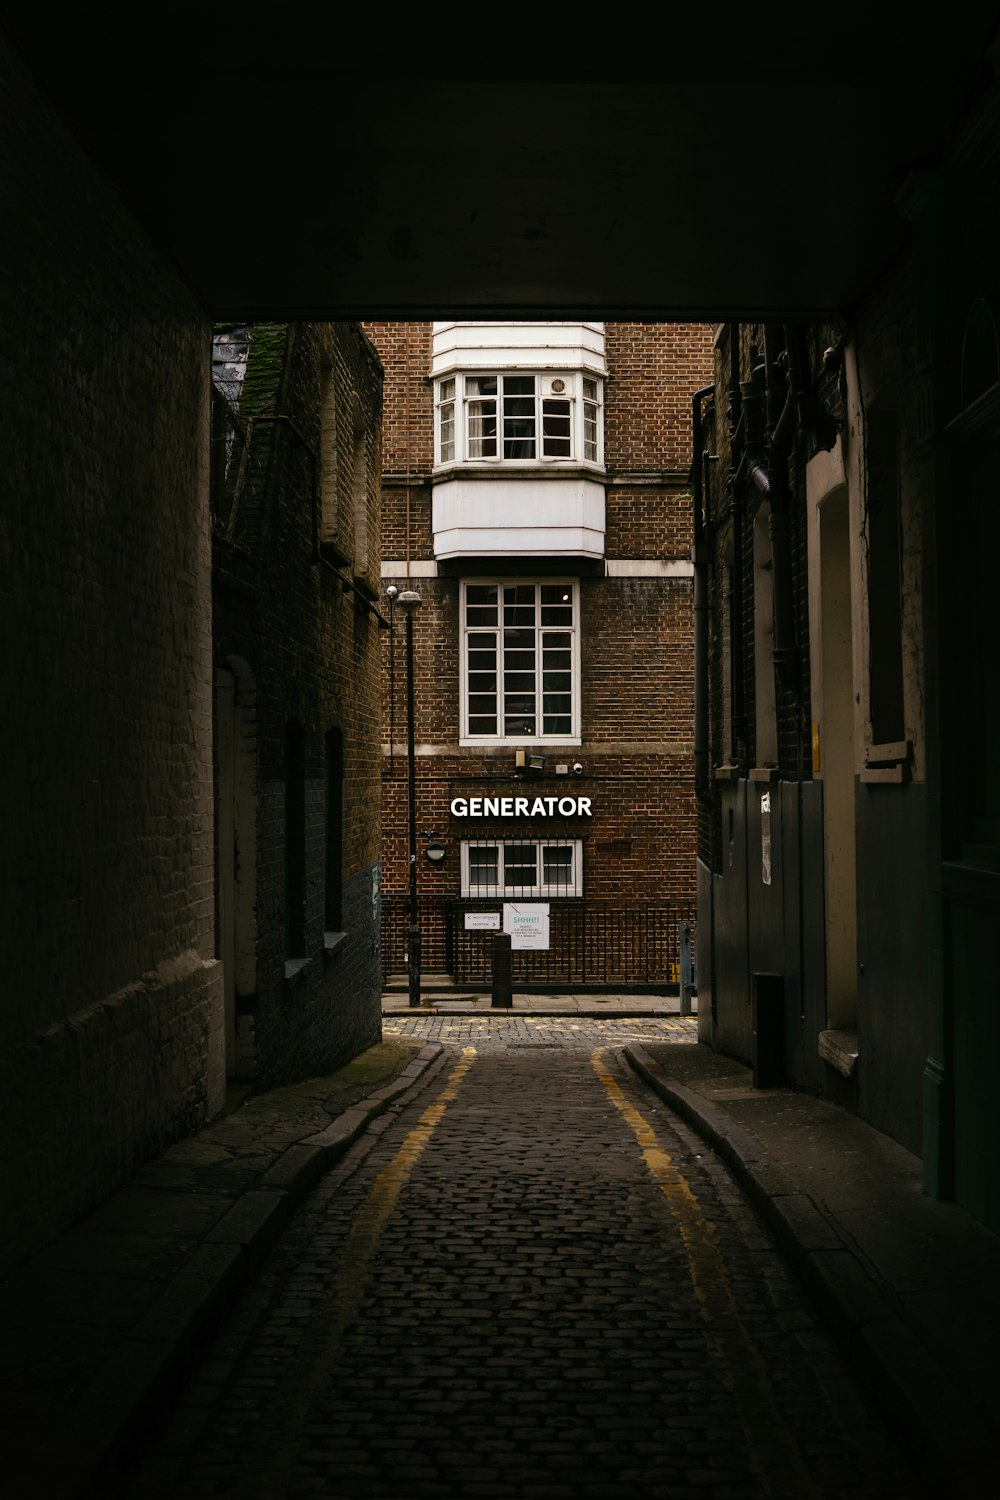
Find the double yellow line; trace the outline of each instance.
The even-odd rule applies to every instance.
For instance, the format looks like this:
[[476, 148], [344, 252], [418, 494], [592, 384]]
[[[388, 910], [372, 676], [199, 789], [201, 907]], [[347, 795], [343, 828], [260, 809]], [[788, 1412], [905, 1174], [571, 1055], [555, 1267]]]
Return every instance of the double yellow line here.
[[[678, 1228], [686, 1254], [690, 1279], [711, 1339], [719, 1355], [725, 1388], [731, 1392], [744, 1434], [752, 1472], [758, 1476], [763, 1493], [778, 1500], [818, 1500], [820, 1493], [809, 1475], [801, 1453], [778, 1408], [765, 1361], [738, 1313], [724, 1259], [714, 1239], [714, 1227], [704, 1217], [694, 1191], [659, 1142], [651, 1125], [629, 1101], [608, 1070], [600, 1050], [595, 1050], [590, 1061], [611, 1102], [630, 1125], [650, 1174], [658, 1184]], [[762, 1446], [778, 1453], [766, 1461], [761, 1456]]]
[[259, 1450], [252, 1473], [245, 1473], [228, 1494], [232, 1500], [276, 1500], [301, 1444], [301, 1431], [309, 1417], [311, 1404], [338, 1358], [343, 1332], [360, 1304], [382, 1231], [413, 1171], [477, 1057], [475, 1047], [466, 1047], [435, 1102], [427, 1107], [389, 1164], [379, 1173], [352, 1222], [342, 1252], [340, 1267], [330, 1292], [315, 1312], [283, 1385], [268, 1405], [266, 1428], [258, 1432]]

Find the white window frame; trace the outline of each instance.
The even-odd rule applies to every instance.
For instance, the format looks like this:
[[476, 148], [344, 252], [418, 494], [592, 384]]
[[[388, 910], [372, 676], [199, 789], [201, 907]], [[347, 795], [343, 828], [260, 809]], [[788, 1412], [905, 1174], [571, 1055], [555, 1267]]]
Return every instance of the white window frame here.
[[[583, 840], [569, 837], [538, 837], [530, 833], [522, 837], [506, 834], [495, 838], [487, 836], [465, 840], [460, 843], [460, 865], [461, 895], [463, 899], [510, 900], [553, 899], [583, 896]], [[518, 885], [506, 886], [504, 882], [505, 857], [506, 849], [534, 847], [536, 856], [537, 883], [530, 886]], [[542, 850], [546, 848], [570, 848], [573, 852], [572, 872], [574, 877], [570, 884], [547, 884], [543, 877], [544, 867]], [[470, 850], [484, 847], [497, 849], [497, 884], [472, 886]]]
[[[545, 369], [505, 367], [462, 372], [451, 371], [435, 380], [434, 468], [496, 466], [511, 469], [575, 466], [603, 470], [603, 377], [590, 370]], [[534, 379], [535, 456], [510, 458], [504, 456], [504, 408], [503, 381], [511, 377]], [[494, 400], [496, 408], [496, 453], [470, 457], [470, 404], [480, 400]], [[568, 454], [545, 454], [544, 449], [545, 404], [555, 401], [568, 404], [570, 450]], [[496, 379], [498, 389], [495, 397], [477, 395], [473, 383], [483, 378]], [[442, 426], [450, 420], [452, 439], [451, 452], [442, 438]], [[563, 390], [552, 389], [554, 384], [561, 382]]]
[[[460, 746], [471, 746], [488, 744], [529, 746], [536, 745], [577, 745], [581, 744], [580, 677], [580, 595], [578, 579], [555, 577], [472, 577], [461, 581], [459, 605], [460, 613], [460, 660], [459, 669], [460, 695]], [[509, 734], [503, 729], [502, 654], [498, 648], [497, 718], [498, 731], [495, 735], [471, 734], [469, 727], [468, 640], [471, 635], [495, 633], [502, 643], [503, 629], [503, 589], [508, 586], [534, 586], [536, 592], [535, 655], [536, 711], [542, 674], [542, 632], [571, 635], [571, 727], [569, 733], [555, 734], [522, 731]], [[494, 627], [469, 627], [467, 623], [467, 592], [469, 587], [485, 585], [498, 588], [498, 624]], [[569, 627], [559, 626], [546, 627], [541, 624], [541, 587], [550, 585], [568, 588], [572, 596], [573, 625]], [[542, 715], [536, 712], [536, 724]]]

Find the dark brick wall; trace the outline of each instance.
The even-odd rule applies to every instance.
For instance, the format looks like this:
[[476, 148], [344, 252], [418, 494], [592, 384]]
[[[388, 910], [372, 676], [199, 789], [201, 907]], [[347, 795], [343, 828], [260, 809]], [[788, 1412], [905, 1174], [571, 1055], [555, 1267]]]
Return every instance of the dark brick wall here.
[[[245, 664], [255, 684], [254, 731], [257, 757], [255, 983], [246, 982], [237, 1002], [244, 1036], [240, 1069], [262, 1087], [324, 1072], [379, 1038], [380, 1028], [377, 893], [379, 858], [379, 622], [353, 585], [359, 434], [365, 451], [365, 525], [372, 539], [378, 536], [382, 373], [375, 351], [357, 324], [303, 324], [292, 326], [257, 325], [252, 339], [241, 405], [245, 413], [286, 415], [291, 423], [261, 424], [251, 439], [268, 477], [261, 490], [256, 545], [215, 541], [215, 665]], [[305, 760], [305, 963], [286, 975], [284, 737], [289, 721], [302, 730]], [[344, 939], [331, 950], [326, 947], [326, 736], [333, 730], [343, 736], [344, 804]], [[369, 547], [369, 565], [361, 582], [378, 593], [377, 548]], [[322, 392], [331, 380], [335, 396], [321, 425]]]
[[207, 444], [209, 326], [203, 314], [0, 44], [0, 156], [5, 212], [0, 282], [5, 494], [0, 531], [3, 577], [0, 635], [6, 718], [3, 901], [4, 1004], [0, 1010], [0, 1082], [5, 1122], [1, 1264], [8, 1264], [108, 1195], [139, 1163], [203, 1121], [222, 1100], [221, 985], [212, 945], [211, 644]]

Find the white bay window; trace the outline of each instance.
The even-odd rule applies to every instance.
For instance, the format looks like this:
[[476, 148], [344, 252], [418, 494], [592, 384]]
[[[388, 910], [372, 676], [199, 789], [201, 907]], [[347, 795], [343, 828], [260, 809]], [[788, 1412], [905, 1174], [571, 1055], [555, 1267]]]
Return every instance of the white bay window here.
[[570, 462], [596, 466], [601, 464], [600, 380], [577, 371], [500, 373], [452, 374], [436, 382], [436, 408], [435, 461], [438, 466], [467, 463], [528, 464], [556, 464]]

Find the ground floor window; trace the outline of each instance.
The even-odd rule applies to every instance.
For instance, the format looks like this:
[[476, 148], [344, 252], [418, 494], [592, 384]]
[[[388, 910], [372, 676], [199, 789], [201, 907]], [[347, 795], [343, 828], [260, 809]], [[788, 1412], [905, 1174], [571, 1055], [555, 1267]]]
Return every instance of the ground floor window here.
[[461, 848], [462, 897], [509, 898], [583, 896], [582, 841], [573, 840], [483, 839], [463, 842]]

